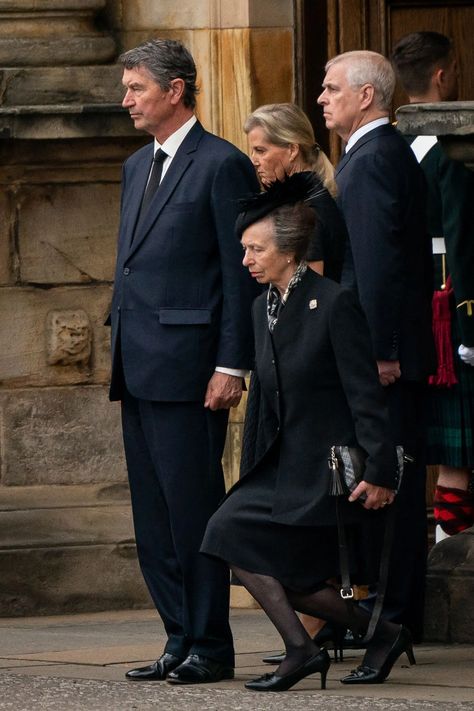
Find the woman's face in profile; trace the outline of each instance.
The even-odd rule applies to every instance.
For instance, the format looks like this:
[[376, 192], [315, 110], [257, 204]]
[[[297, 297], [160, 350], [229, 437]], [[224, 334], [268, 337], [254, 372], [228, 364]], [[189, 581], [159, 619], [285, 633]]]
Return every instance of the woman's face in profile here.
[[263, 128], [256, 126], [248, 132], [248, 136], [251, 160], [261, 181], [264, 186], [268, 186], [277, 180], [284, 180], [285, 176], [291, 173], [292, 163], [294, 159], [295, 155], [298, 151], [298, 147], [292, 144], [282, 147], [269, 142], [265, 132]]
[[279, 251], [274, 239], [274, 233], [273, 222], [271, 218], [265, 218], [247, 227], [243, 234], [241, 241], [244, 252], [243, 265], [247, 267], [252, 277], [256, 279], [258, 283], [265, 284], [271, 283], [284, 292], [295, 269], [295, 261], [293, 255]]

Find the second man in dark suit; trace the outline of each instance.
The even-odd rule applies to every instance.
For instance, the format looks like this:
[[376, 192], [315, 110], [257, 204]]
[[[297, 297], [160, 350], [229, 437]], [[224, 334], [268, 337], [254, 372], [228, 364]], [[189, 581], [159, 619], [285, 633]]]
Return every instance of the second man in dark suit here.
[[386, 386], [394, 437], [416, 461], [407, 467], [397, 504], [398, 518], [391, 563], [391, 574], [386, 595], [385, 615], [409, 626], [416, 637], [420, 637], [421, 629], [426, 547], [424, 398], [426, 379], [434, 364], [430, 306], [432, 286], [430, 244], [425, 223], [423, 176], [405, 141], [389, 123], [389, 111], [395, 84], [395, 75], [388, 60], [376, 52], [358, 51], [341, 54], [327, 62], [323, 90], [317, 101], [323, 108], [327, 127], [336, 131], [345, 143], [345, 151], [336, 171], [339, 204], [346, 220], [350, 241], [346, 254], [341, 283], [356, 289], [368, 320], [381, 383]]

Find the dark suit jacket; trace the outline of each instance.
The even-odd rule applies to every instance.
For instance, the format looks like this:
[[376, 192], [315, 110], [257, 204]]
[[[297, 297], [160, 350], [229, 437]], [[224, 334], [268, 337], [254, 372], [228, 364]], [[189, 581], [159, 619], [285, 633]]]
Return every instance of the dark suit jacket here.
[[[359, 445], [368, 453], [365, 480], [395, 489], [397, 476], [395, 450], [392, 442], [384, 392], [379, 382], [366, 321], [353, 293], [308, 269], [301, 282], [291, 294], [271, 336], [269, 331], [266, 310], [266, 293], [256, 300], [253, 308], [256, 360], [249, 396], [245, 426], [242, 459], [242, 479], [234, 486], [239, 487], [247, 476], [258, 475], [258, 466], [273, 447], [278, 453], [278, 477], [273, 506], [273, 520], [286, 524], [311, 525], [334, 523], [334, 499], [328, 497], [330, 478], [327, 460], [331, 446], [336, 444]], [[347, 522], [366, 513], [359, 504], [349, 504], [344, 501]]]
[[122, 368], [129, 392], [137, 398], [160, 401], [198, 401], [203, 399], [208, 382], [216, 366], [245, 369], [250, 367], [253, 353], [250, 312], [255, 286], [241, 263], [243, 253], [233, 230], [238, 210], [236, 198], [259, 189], [254, 170], [248, 158], [233, 145], [205, 131], [198, 121], [192, 128], [181, 145], [164, 177], [148, 211], [135, 230], [140, 205], [153, 157], [153, 143], [141, 149], [126, 161], [123, 172], [121, 215], [116, 274], [111, 316], [113, 368], [110, 399], [120, 399], [123, 385]]
[[432, 269], [430, 240], [425, 221], [425, 189], [423, 173], [407, 143], [391, 125], [383, 125], [364, 135], [342, 159], [337, 168], [338, 202], [345, 218], [350, 244], [347, 250], [341, 283], [357, 289], [361, 303], [368, 321], [375, 353], [377, 360], [400, 360], [402, 378], [408, 380], [423, 380], [434, 368], [434, 352], [431, 328]]

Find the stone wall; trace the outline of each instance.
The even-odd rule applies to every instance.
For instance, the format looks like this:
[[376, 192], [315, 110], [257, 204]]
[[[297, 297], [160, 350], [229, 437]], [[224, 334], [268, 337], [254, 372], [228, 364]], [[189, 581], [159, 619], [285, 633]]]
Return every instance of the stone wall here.
[[[118, 53], [156, 35], [184, 40], [197, 61], [201, 89], [197, 112], [206, 127], [248, 150], [241, 125], [249, 112], [262, 102], [291, 100], [293, 93], [293, 3], [289, 0], [185, 0], [181, 3], [159, 0], [0, 0], [0, 405], [0, 615], [45, 613], [151, 605], [137, 566], [120, 430], [119, 404], [108, 402], [109, 330], [103, 325], [110, 306], [119, 210], [121, 167], [125, 158], [150, 138], [136, 133], [126, 112], [121, 111], [121, 69], [113, 63]], [[227, 487], [237, 478], [245, 401], [231, 413], [224, 462]]]
[[247, 115], [259, 105], [270, 102], [291, 101], [294, 93], [293, 80], [294, 3], [290, 0], [183, 0], [177, 9], [176, 0], [108, 0], [106, 14], [108, 23], [113, 28], [120, 49], [127, 49], [154, 37], [165, 37], [182, 40], [190, 50], [197, 62], [201, 92], [198, 102], [198, 115], [208, 129], [226, 138], [246, 151], [248, 146], [241, 127]]

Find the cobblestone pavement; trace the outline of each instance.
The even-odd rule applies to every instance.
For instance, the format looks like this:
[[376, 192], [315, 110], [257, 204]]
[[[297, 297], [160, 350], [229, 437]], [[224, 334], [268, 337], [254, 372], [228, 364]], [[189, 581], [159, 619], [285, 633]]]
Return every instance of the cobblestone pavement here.
[[0, 675], [0, 710], [5, 711], [145, 711], [248, 711], [299, 711], [313, 709], [320, 711], [352, 711], [376, 711], [472, 711], [474, 705], [470, 702], [425, 701], [421, 700], [358, 697], [356, 704], [353, 699], [332, 694], [291, 691], [283, 693], [258, 693], [240, 690], [222, 689], [214, 685], [207, 687], [182, 687], [178, 689], [163, 683], [134, 684], [123, 682], [34, 677], [26, 677], [14, 674]]
[[161, 653], [165, 640], [164, 630], [156, 614], [151, 609], [53, 617], [0, 619], [0, 711], [213, 711], [405, 711], [474, 711], [474, 645], [421, 645], [416, 648], [417, 665], [410, 668], [404, 655], [398, 660], [387, 682], [382, 685], [351, 687], [341, 685], [339, 679], [360, 662], [363, 651], [346, 651], [344, 662], [331, 665], [326, 690], [321, 692], [319, 674], [306, 679], [286, 693], [258, 693], [245, 690], [244, 682], [272, 669], [260, 661], [266, 653], [280, 650], [281, 640], [261, 610], [233, 610], [231, 620], [236, 649], [236, 678], [218, 684], [194, 686], [174, 687], [164, 682], [128, 682], [123, 678], [127, 669], [149, 663]]

